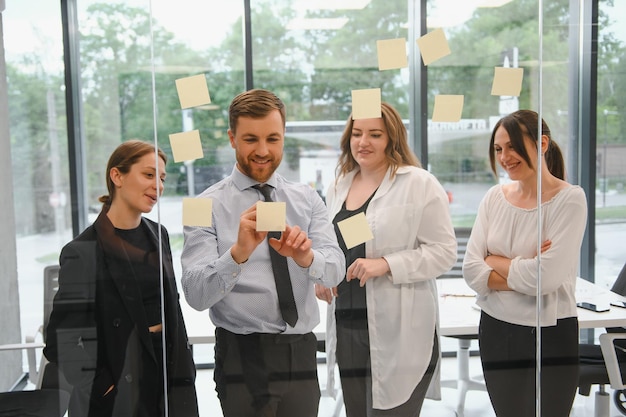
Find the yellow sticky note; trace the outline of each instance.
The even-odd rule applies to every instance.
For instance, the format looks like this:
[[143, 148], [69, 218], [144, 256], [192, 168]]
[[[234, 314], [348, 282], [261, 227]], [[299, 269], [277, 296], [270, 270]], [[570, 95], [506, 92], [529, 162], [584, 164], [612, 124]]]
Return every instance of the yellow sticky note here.
[[451, 53], [444, 31], [441, 29], [436, 29], [417, 39], [417, 42], [424, 65], [428, 65], [450, 54]]
[[406, 38], [397, 38], [399, 39], [377, 40], [377, 49], [379, 70], [386, 70], [403, 68], [408, 67], [408, 63], [406, 47]]
[[182, 78], [175, 80], [177, 90], [181, 107], [181, 109], [185, 109], [211, 103], [207, 82], [204, 74], [200, 74], [198, 75]]
[[268, 202], [258, 201], [256, 208], [256, 231], [284, 231], [286, 228], [286, 202]]
[[208, 198], [183, 198], [183, 217], [182, 221], [184, 226], [191, 226], [212, 227], [212, 199]]
[[494, 77], [492, 86], [491, 95], [504, 96], [519, 96], [522, 88], [523, 72], [523, 68], [495, 67]]
[[459, 122], [461, 118], [463, 109], [464, 99], [464, 95], [436, 95], [435, 98], [432, 119], [433, 122]]
[[178, 162], [203, 158], [203, 152], [199, 134], [199, 130], [193, 130], [193, 131], [177, 133], [169, 135], [174, 161], [174, 162]]
[[373, 239], [373, 235], [366, 219], [365, 214], [362, 212], [336, 223], [338, 227], [348, 250], [360, 244]]
[[380, 88], [353, 90], [351, 93], [352, 97], [352, 116], [353, 120], [362, 119], [377, 118], [381, 118], [381, 92]]

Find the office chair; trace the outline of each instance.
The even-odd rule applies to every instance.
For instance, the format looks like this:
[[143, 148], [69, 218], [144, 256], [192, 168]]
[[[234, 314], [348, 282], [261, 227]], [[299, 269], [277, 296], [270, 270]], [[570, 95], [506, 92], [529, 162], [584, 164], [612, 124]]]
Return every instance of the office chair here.
[[44, 307], [43, 324], [38, 328], [36, 333], [42, 335], [43, 344], [36, 343], [37, 335], [26, 336], [26, 343], [4, 346], [0, 346], [0, 350], [17, 349], [26, 350], [27, 354], [29, 373], [28, 380], [35, 385], [35, 389], [29, 390], [4, 392], [0, 393], [0, 417], [18, 416], [39, 417], [63, 417], [68, 409], [71, 387], [65, 380], [55, 364], [49, 363], [43, 354], [39, 366], [37, 368], [35, 349], [40, 348], [45, 344], [45, 331], [52, 308], [52, 302], [58, 287], [58, 265], [44, 267]]
[[59, 387], [64, 384], [57, 379], [59, 374], [54, 364], [48, 363], [44, 363], [39, 370], [41, 385], [37, 386], [35, 390], [14, 391], [4, 392], [0, 393], [0, 417], [18, 416], [39, 417], [61, 417], [65, 415], [68, 408], [70, 396], [70, 392]]
[[[626, 386], [622, 381], [626, 380], [626, 328], [620, 327], [616, 328], [606, 328], [606, 333], [599, 336], [601, 345], [591, 344], [579, 344], [579, 394], [589, 397], [591, 385], [600, 385], [596, 393], [595, 410], [596, 416], [603, 415], [608, 415], [608, 394], [605, 390], [605, 385], [609, 383], [614, 390], [613, 398], [616, 408], [626, 417]], [[626, 263], [619, 274], [611, 289], [615, 293], [626, 296]]]

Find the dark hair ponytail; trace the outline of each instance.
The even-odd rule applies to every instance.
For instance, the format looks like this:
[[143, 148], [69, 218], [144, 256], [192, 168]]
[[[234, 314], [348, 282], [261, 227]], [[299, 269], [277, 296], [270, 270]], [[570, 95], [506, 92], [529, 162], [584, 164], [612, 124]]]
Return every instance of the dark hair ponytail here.
[[545, 156], [546, 164], [551, 174], [560, 179], [565, 181], [565, 168], [563, 156], [560, 148], [558, 144], [554, 141], [550, 139], [547, 151], [545, 152]]

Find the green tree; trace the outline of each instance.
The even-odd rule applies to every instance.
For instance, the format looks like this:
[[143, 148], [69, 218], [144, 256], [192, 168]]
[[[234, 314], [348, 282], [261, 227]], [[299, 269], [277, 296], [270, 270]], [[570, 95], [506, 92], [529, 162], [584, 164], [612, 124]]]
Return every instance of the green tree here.
[[[172, 156], [169, 144], [169, 134], [180, 132], [182, 128], [182, 114], [175, 86], [176, 79], [202, 72], [207, 69], [198, 67], [201, 56], [183, 44], [175, 41], [173, 34], [160, 26], [158, 22], [152, 21], [148, 10], [123, 4], [96, 3], [87, 8], [85, 18], [81, 25], [81, 76], [87, 148], [87, 162], [89, 189], [92, 193], [90, 201], [94, 201], [104, 190], [102, 171], [111, 150], [121, 142], [131, 138], [150, 140], [154, 138], [155, 114], [158, 144]], [[175, 181], [179, 170], [175, 164], [169, 163], [170, 181]], [[152, 70], [155, 71], [153, 88]], [[168, 193], [173, 187], [167, 187]]]
[[345, 120], [352, 110], [351, 91], [355, 89], [380, 88], [383, 100], [392, 103], [404, 117], [408, 117], [408, 89], [405, 80], [402, 80], [400, 70], [390, 70], [380, 71], [378, 67], [377, 40], [403, 38], [410, 42], [407, 25], [408, 17], [408, 6], [406, 0], [373, 0], [362, 10], [357, 13], [351, 10], [309, 11], [309, 18], [344, 18], [348, 20], [342, 28], [333, 32], [327, 31], [311, 31], [309, 35], [311, 39], [305, 45], [308, 54], [313, 58], [312, 62], [315, 69], [311, 81], [311, 94], [314, 99], [313, 112], [317, 118], [325, 120]]
[[[66, 137], [65, 126], [64, 96], [62, 92], [63, 75], [47, 73], [42, 61], [43, 56], [34, 55], [23, 57], [20, 62], [7, 62], [7, 74], [12, 168], [14, 184], [14, 194], [20, 197], [15, 199], [16, 209], [16, 229], [18, 234], [31, 234], [53, 231], [55, 226], [53, 209], [49, 202], [49, 196], [53, 191], [51, 158], [57, 156], [62, 164], [59, 168], [60, 182], [66, 185], [68, 176], [66, 147], [59, 143], [58, 149], [51, 149], [50, 135], [55, 134], [59, 138]], [[50, 127], [49, 120], [56, 117], [56, 123]], [[64, 194], [69, 195], [69, 190], [63, 190]]]
[[609, 28], [613, 20], [607, 13], [602, 13], [606, 6], [613, 6], [613, 0], [608, 0], [600, 2], [600, 12], [598, 30], [598, 78], [597, 87], [598, 109], [598, 140], [610, 143], [626, 143], [626, 138], [621, 134], [626, 128], [626, 79], [626, 71], [624, 67], [626, 60], [626, 46], [622, 41], [618, 40]]

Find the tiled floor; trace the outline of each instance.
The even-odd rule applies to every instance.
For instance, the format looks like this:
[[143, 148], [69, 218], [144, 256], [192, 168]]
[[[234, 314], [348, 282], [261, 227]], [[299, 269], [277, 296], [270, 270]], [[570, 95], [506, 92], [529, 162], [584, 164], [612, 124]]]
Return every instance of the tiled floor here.
[[[198, 370], [197, 385], [201, 417], [218, 417], [222, 415], [214, 389], [213, 376], [212, 370]], [[456, 417], [455, 409], [457, 398], [456, 388], [442, 388], [442, 401], [426, 400], [422, 410], [421, 416], [430, 417]], [[466, 397], [464, 417], [495, 417], [486, 392], [482, 391], [469, 391]], [[577, 395], [570, 417], [594, 417], [594, 394], [598, 386], [594, 386], [589, 397]], [[339, 413], [335, 415], [336, 403], [332, 398], [323, 396], [320, 403], [319, 417], [345, 417], [345, 412], [341, 408]], [[457, 364], [455, 358], [444, 358], [442, 362], [442, 380], [455, 379], [457, 374]], [[481, 373], [479, 358], [474, 355], [470, 360], [470, 375], [479, 377]], [[623, 417], [613, 403], [612, 391], [607, 387], [611, 393], [610, 402], [610, 417]], [[319, 365], [320, 386], [324, 388], [326, 375], [325, 365]], [[208, 349], [204, 352], [196, 352], [197, 360], [208, 359], [212, 353]]]

